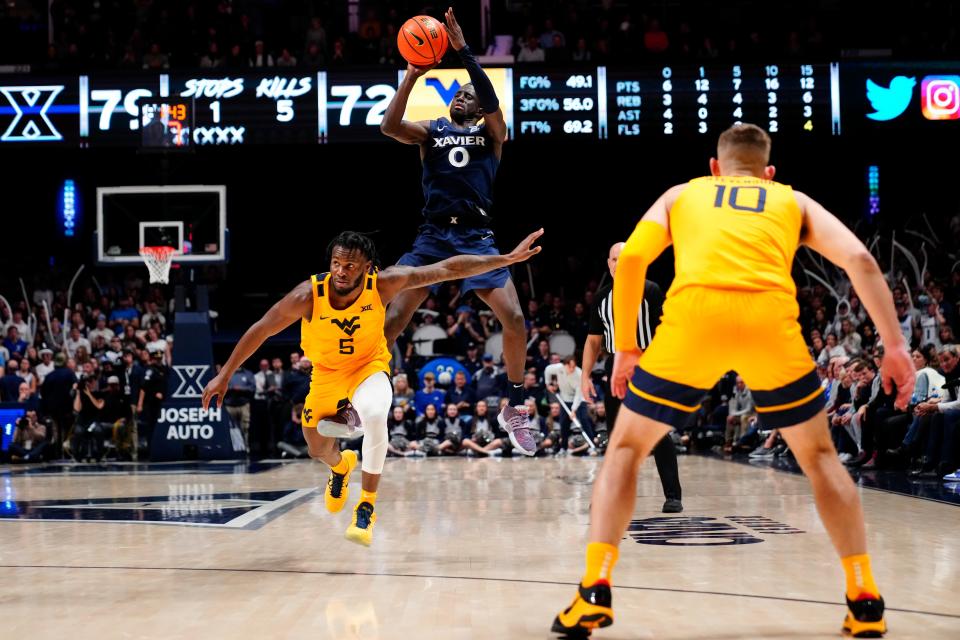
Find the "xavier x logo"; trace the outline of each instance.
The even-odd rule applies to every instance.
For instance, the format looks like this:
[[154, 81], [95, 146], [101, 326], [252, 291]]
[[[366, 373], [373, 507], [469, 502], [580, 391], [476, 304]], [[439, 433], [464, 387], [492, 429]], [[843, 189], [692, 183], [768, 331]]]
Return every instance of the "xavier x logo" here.
[[331, 323], [335, 324], [341, 328], [341, 330], [349, 336], [352, 336], [360, 326], [357, 322], [359, 320], [359, 316], [355, 316], [351, 318], [341, 321], [335, 318], [331, 319]]
[[174, 365], [173, 369], [180, 379], [178, 386], [171, 397], [174, 398], [197, 398], [202, 396], [203, 390], [203, 386], [201, 380], [208, 370], [210, 365]]
[[61, 85], [52, 85], [48, 86], [14, 86], [0, 87], [0, 91], [14, 109], [16, 115], [0, 139], [4, 142], [62, 141], [63, 137], [54, 126], [47, 115], [56, 97], [65, 88]]
[[442, 99], [445, 105], [449, 105], [452, 101], [457, 92], [461, 87], [459, 80], [455, 79], [452, 82], [449, 88], [445, 87], [440, 79], [436, 78], [426, 78], [425, 84], [434, 88]]

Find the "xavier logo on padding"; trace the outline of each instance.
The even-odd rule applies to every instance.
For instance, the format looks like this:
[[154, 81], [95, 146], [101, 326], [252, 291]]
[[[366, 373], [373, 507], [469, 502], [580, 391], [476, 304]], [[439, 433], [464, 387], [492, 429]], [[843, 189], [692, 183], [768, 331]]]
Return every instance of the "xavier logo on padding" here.
[[172, 395], [172, 398], [198, 398], [202, 396], [203, 390], [203, 386], [202, 379], [209, 369], [209, 365], [174, 365], [173, 370], [179, 378], [178, 386]]
[[866, 82], [867, 98], [875, 113], [867, 113], [867, 118], [878, 121], [886, 121], [894, 119], [904, 113], [912, 99], [914, 87], [916, 86], [916, 79], [903, 76], [895, 76], [888, 87], [882, 87], [868, 78]]
[[342, 321], [335, 318], [331, 319], [331, 323], [335, 324], [341, 328], [341, 330], [349, 336], [352, 336], [360, 326], [357, 322], [359, 320], [359, 316], [356, 316]]

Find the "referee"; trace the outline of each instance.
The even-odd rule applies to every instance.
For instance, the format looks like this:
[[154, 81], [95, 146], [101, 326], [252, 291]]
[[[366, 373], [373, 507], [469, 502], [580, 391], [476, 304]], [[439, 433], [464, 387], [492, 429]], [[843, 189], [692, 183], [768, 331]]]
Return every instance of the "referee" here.
[[[621, 401], [611, 393], [610, 378], [613, 362], [614, 338], [612, 281], [596, 292], [594, 307], [591, 311], [588, 334], [583, 353], [581, 384], [584, 399], [591, 403], [596, 399], [596, 392], [590, 375], [603, 345], [610, 355], [605, 364], [604, 389], [604, 402], [609, 429], [612, 433]], [[661, 510], [665, 513], [677, 513], [683, 510], [676, 452], [671, 437], [665, 436], [654, 449], [653, 453], [666, 500]], [[639, 313], [637, 344], [642, 351], [649, 346], [661, 316], [664, 297], [659, 285], [646, 279], [642, 304]], [[615, 274], [617, 259], [625, 243], [621, 242], [610, 247], [607, 262], [611, 277]]]

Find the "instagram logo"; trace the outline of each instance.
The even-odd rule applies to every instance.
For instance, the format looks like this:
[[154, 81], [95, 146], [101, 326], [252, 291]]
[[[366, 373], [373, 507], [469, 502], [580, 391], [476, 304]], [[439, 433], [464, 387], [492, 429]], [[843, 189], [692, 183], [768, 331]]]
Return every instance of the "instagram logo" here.
[[923, 79], [921, 87], [921, 103], [923, 116], [930, 120], [947, 120], [960, 119], [960, 76], [928, 76]]

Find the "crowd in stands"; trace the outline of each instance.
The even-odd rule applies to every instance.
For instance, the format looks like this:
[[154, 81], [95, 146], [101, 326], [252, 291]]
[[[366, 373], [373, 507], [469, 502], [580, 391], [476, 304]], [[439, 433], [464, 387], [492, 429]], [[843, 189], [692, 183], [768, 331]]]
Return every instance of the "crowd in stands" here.
[[[0, 64], [28, 64], [51, 71], [102, 68], [127, 69], [289, 67], [335, 67], [341, 65], [403, 65], [396, 49], [397, 30], [408, 17], [424, 13], [440, 17], [447, 5], [362, 1], [352, 17], [347, 2], [219, 0], [215, 2], [135, 0], [17, 0], [0, 6]], [[513, 46], [509, 51], [519, 62], [564, 64], [578, 62], [609, 63], [655, 61], [659, 59], [766, 61], [771, 58], [823, 61], [839, 56], [842, 47], [890, 51], [894, 56], [947, 59], [960, 53], [957, 7], [952, 2], [916, 2], [901, 20], [883, 20], [884, 13], [865, 3], [822, 2], [791, 7], [797, 17], [786, 22], [759, 1], [637, 4], [623, 1], [554, 0], [542, 2], [491, 2], [490, 43], [479, 43], [480, 3], [459, 3], [456, 8], [469, 40], [476, 50], [493, 43], [494, 35], [506, 35]]]
[[[123, 282], [100, 289], [93, 282], [78, 286], [69, 305], [66, 292], [38, 282], [27, 300], [0, 300], [0, 324], [4, 336], [0, 348], [0, 400], [27, 408], [9, 451], [14, 460], [32, 461], [62, 457], [131, 459], [146, 446], [164, 395], [172, 341], [173, 315], [161, 289], [145, 286], [141, 277], [130, 276]], [[960, 416], [960, 355], [955, 337], [960, 319], [960, 264], [942, 250], [912, 284], [884, 260], [901, 329], [917, 367], [917, 384], [907, 411], [896, 409], [877, 376], [885, 352], [869, 317], [842, 271], [830, 271], [801, 252], [795, 269], [801, 325], [827, 399], [830, 426], [840, 458], [856, 470], [901, 469], [920, 477], [954, 477], [960, 462], [957, 433]], [[450, 455], [491, 456], [512, 455], [509, 439], [495, 418], [507, 397], [497, 320], [472, 293], [462, 296], [454, 283], [431, 294], [393, 348], [394, 398], [389, 427], [392, 456]], [[591, 372], [578, 367], [600, 278], [586, 277], [575, 263], [569, 265], [579, 277], [562, 275], [563, 268], [553, 269], [566, 284], [533, 295], [533, 281], [518, 277], [517, 288], [525, 313], [528, 341], [524, 387], [528, 416], [539, 434], [540, 455], [602, 455], [609, 430], [603, 406], [603, 356]], [[280, 356], [261, 356], [233, 375], [225, 402], [227, 412], [242, 431], [252, 457], [306, 456], [299, 420], [313, 367], [293, 344]], [[791, 455], [776, 431], [766, 429], [744, 382], [729, 371], [705, 397], [700, 408], [674, 437], [679, 450], [707, 450], [762, 459]], [[581, 378], [593, 380], [597, 393], [593, 403], [582, 398]], [[960, 233], [960, 218], [951, 223], [951, 234]]]

